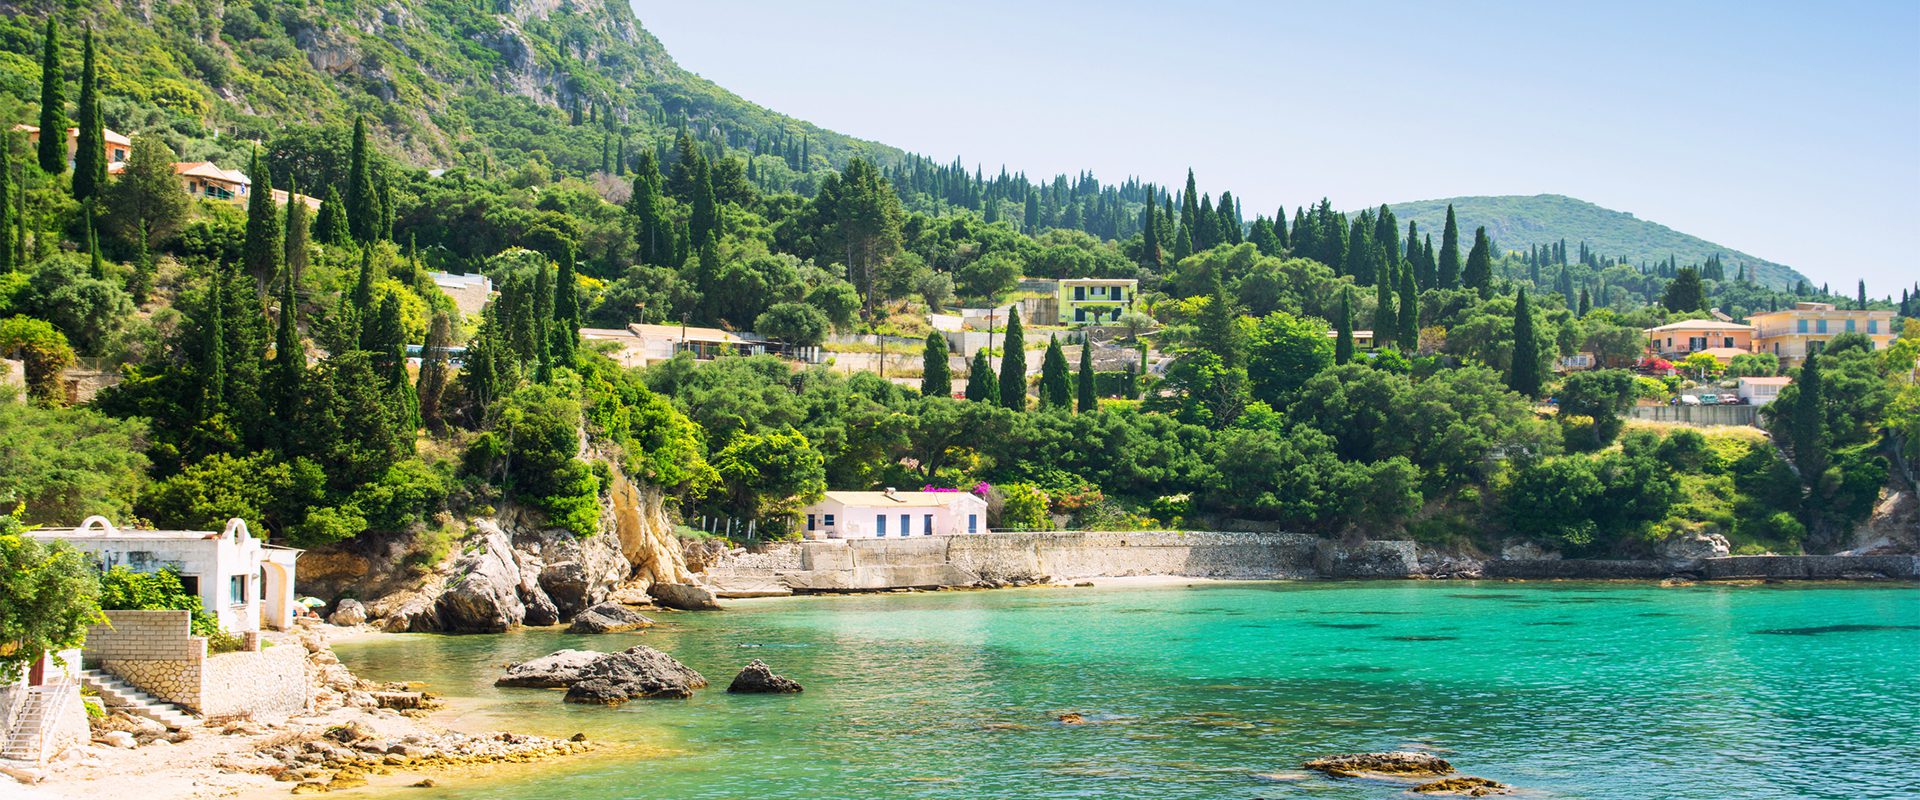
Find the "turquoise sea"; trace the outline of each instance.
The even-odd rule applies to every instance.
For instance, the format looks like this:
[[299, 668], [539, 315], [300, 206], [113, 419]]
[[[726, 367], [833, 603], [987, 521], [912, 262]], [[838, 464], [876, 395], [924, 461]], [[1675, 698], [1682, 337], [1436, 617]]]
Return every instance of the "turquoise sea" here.
[[[472, 800], [608, 800], [622, 798], [1403, 798], [1407, 787], [1302, 774], [1301, 761], [1330, 753], [1416, 748], [1444, 755], [1465, 773], [1493, 778], [1540, 798], [1920, 798], [1920, 586], [1822, 584], [1661, 588], [1642, 584], [1443, 582], [1307, 582], [1098, 587], [796, 598], [740, 602], [724, 613], [662, 615], [663, 626], [643, 633], [590, 638], [537, 629], [494, 636], [391, 636], [340, 645], [343, 661], [373, 680], [420, 680], [451, 699], [458, 725], [566, 735], [581, 731], [610, 746], [597, 755], [448, 784], [430, 794]], [[704, 673], [714, 686], [688, 701], [641, 701], [616, 709], [564, 705], [557, 691], [493, 688], [501, 666], [565, 647], [616, 650], [640, 642], [666, 651]], [[727, 696], [723, 687], [748, 659], [760, 658], [807, 687], [796, 696]], [[418, 798], [423, 790], [386, 789], [373, 793]], [[1066, 712], [1083, 714], [1089, 725], [1056, 722]]]

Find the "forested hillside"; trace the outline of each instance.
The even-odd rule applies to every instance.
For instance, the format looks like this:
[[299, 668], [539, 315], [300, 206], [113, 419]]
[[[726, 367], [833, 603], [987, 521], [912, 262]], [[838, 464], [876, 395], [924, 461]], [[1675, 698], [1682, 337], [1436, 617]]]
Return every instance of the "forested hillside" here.
[[1443, 224], [1447, 207], [1452, 204], [1460, 226], [1469, 229], [1484, 226], [1499, 248], [1523, 253], [1531, 247], [1552, 245], [1564, 242], [1569, 251], [1576, 251], [1582, 243], [1598, 257], [1608, 257], [1633, 265], [1650, 265], [1673, 257], [1681, 264], [1700, 264], [1717, 254], [1729, 271], [1736, 271], [1744, 263], [1759, 284], [1789, 289], [1806, 278], [1793, 268], [1763, 259], [1638, 218], [1630, 213], [1611, 210], [1577, 199], [1559, 195], [1546, 194], [1530, 196], [1470, 196], [1391, 204], [1396, 213], [1428, 230], [1437, 230]]

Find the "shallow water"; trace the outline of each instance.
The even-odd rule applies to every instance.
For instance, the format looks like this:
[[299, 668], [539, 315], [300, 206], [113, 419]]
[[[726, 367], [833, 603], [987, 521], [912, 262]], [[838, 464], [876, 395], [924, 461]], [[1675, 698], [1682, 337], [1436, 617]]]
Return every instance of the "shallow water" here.
[[[1830, 585], [1659, 587], [1581, 583], [1317, 582], [1022, 590], [782, 599], [739, 603], [725, 613], [667, 615], [647, 633], [593, 637], [534, 630], [496, 636], [394, 636], [340, 645], [343, 661], [373, 680], [421, 679], [452, 700], [462, 724], [561, 735], [582, 731], [620, 751], [442, 787], [433, 796], [480, 800], [610, 800], [614, 798], [1406, 798], [1405, 786], [1298, 775], [1301, 761], [1324, 754], [1389, 749], [1433, 750], [1463, 770], [1552, 798], [1915, 798], [1920, 784], [1920, 586]], [[558, 692], [491, 687], [502, 666], [565, 647], [616, 650], [638, 642], [661, 648], [704, 673], [716, 685], [687, 701], [641, 701], [616, 709], [564, 705]], [[806, 685], [796, 696], [728, 696], [724, 684], [751, 657]], [[1064, 712], [1082, 713], [1091, 724], [1056, 723]]]

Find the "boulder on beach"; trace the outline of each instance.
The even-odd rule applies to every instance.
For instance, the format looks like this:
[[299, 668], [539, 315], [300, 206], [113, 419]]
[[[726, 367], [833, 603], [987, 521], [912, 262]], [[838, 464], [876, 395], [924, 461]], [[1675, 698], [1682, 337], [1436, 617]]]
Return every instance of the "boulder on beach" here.
[[700, 673], [682, 664], [665, 653], [646, 646], [635, 646], [627, 650], [598, 659], [581, 671], [578, 681], [570, 685], [565, 699], [569, 702], [612, 705], [639, 698], [689, 698], [694, 689], [706, 687], [708, 683]]
[[695, 584], [677, 584], [655, 583], [647, 590], [656, 602], [665, 607], [680, 610], [716, 610], [720, 608], [715, 594], [706, 588]]
[[496, 686], [508, 686], [538, 688], [565, 688], [579, 681], [587, 668], [608, 655], [598, 651], [565, 649], [512, 666], [496, 681]]
[[600, 634], [622, 632], [653, 626], [654, 621], [623, 604], [609, 602], [596, 605], [581, 612], [567, 629], [567, 633]]
[[804, 690], [802, 686], [793, 680], [774, 673], [769, 666], [759, 659], [753, 659], [737, 674], [727, 689], [728, 693], [798, 693]]
[[332, 624], [338, 626], [353, 626], [365, 623], [368, 618], [367, 608], [357, 600], [349, 598], [340, 600], [327, 620]]
[[1359, 777], [1369, 775], [1408, 776], [1442, 776], [1454, 771], [1452, 765], [1444, 759], [1425, 753], [1398, 751], [1392, 752], [1345, 754], [1312, 760], [1305, 763], [1305, 768], [1340, 777]]

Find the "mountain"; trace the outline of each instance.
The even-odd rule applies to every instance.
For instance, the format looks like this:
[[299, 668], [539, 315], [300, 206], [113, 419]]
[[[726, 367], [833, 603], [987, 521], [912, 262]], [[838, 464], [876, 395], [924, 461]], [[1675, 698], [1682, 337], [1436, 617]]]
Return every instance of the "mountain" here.
[[1401, 222], [1416, 221], [1422, 231], [1433, 233], [1437, 241], [1444, 224], [1446, 207], [1453, 204], [1464, 250], [1476, 227], [1484, 226], [1501, 250], [1524, 251], [1533, 245], [1546, 245], [1564, 239], [1570, 254], [1584, 241], [1598, 256], [1617, 258], [1634, 265], [1659, 261], [1672, 255], [1681, 266], [1703, 263], [1709, 255], [1720, 254], [1730, 278], [1743, 263], [1760, 283], [1787, 289], [1806, 277], [1792, 268], [1677, 231], [1663, 225], [1567, 196], [1544, 194], [1531, 196], [1471, 196], [1388, 204]]

